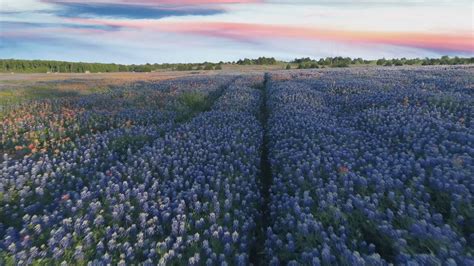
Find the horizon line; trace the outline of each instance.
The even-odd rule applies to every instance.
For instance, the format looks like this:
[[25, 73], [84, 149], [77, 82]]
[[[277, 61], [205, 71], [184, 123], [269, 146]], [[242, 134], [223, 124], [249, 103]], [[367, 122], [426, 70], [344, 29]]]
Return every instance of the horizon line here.
[[111, 64], [128, 66], [135, 65], [151, 65], [180, 64], [184, 65], [185, 64], [234, 64], [240, 60], [244, 60], [247, 59], [252, 60], [260, 58], [274, 58], [277, 62], [286, 63], [290, 63], [297, 59], [304, 59], [309, 58], [310, 60], [317, 61], [322, 59], [333, 58], [350, 58], [351, 60], [356, 59], [361, 59], [365, 61], [375, 61], [383, 59], [390, 60], [399, 60], [404, 59], [409, 60], [418, 59], [422, 60], [427, 59], [440, 59], [444, 57], [453, 58], [467, 59], [474, 58], [474, 55], [468, 56], [455, 56], [444, 55], [437, 57], [392, 57], [394, 58], [385, 57], [374, 59], [366, 59], [362, 57], [333, 56], [327, 57], [312, 58], [311, 56], [293, 58], [289, 61], [275, 57], [269, 57], [263, 56], [255, 58], [241, 58], [236, 60], [228, 61], [224, 61], [222, 60], [218, 62], [213, 61], [191, 62], [172, 62], [152, 63], [148, 62], [142, 63], [134, 63], [128, 64], [113, 62], [72, 61], [68, 60], [44, 59], [34, 59], [12, 58], [0, 58], [0, 61], [5, 60], [13, 60], [36, 61], [44, 61], [59, 62], [74, 63], [97, 64]]

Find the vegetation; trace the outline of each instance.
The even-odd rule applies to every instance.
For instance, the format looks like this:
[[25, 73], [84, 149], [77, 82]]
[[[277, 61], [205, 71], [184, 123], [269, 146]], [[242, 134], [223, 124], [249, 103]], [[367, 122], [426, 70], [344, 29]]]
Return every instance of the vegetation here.
[[332, 57], [322, 58], [318, 60], [314, 60], [308, 57], [302, 58], [293, 60], [292, 63], [297, 63], [299, 69], [315, 68], [326, 67], [349, 67], [349, 65], [362, 64], [370, 64], [371, 61], [361, 59], [363, 58], [352, 59], [348, 57]]
[[0, 72], [29, 73], [95, 73], [118, 72], [149, 72], [163, 70], [185, 71], [200, 70], [219, 70], [219, 64], [206, 62], [197, 64], [153, 64], [133, 65], [112, 64], [94, 63], [72, 62], [59, 61], [41, 60], [29, 60], [7, 59], [0, 59]]
[[[114, 72], [149, 72], [163, 70], [184, 71], [203, 70], [207, 71], [212, 70], [222, 70], [222, 66], [225, 62], [213, 63], [209, 62], [199, 63], [173, 64], [154, 64], [130, 65], [114, 64], [92, 63], [39, 60], [0, 59], [0, 72], [29, 73], [91, 73]], [[295, 64], [301, 69], [332, 67], [347, 67], [355, 65], [401, 66], [404, 65], [449, 65], [474, 64], [474, 57], [469, 58], [453, 57], [444, 56], [440, 58], [410, 59], [403, 58], [399, 59], [387, 59], [383, 58], [378, 60], [365, 60], [361, 58], [339, 57], [332, 57], [322, 58], [318, 60], [309, 58], [297, 58], [290, 62], [281, 62], [272, 57], [260, 57], [256, 59], [241, 59], [236, 62], [228, 62], [224, 64], [249, 65], [267, 65], [288, 64], [285, 69], [291, 69], [291, 64]]]
[[474, 58], [468, 58], [452, 57], [444, 56], [438, 59], [429, 58], [421, 59], [417, 58], [413, 59], [408, 59], [404, 58], [398, 59], [385, 59], [385, 58], [377, 60], [365, 60], [361, 58], [352, 59], [348, 57], [332, 57], [322, 58], [318, 60], [315, 60], [308, 57], [305, 58], [295, 59], [290, 63], [298, 64], [298, 69], [305, 69], [325, 67], [348, 67], [352, 65], [371, 65], [375, 64], [379, 66], [392, 66], [415, 65], [449, 65], [474, 64]]
[[238, 60], [237, 63], [239, 65], [273, 65], [277, 64], [277, 60], [274, 58], [273, 57], [269, 58], [264, 57], [260, 57], [256, 59], [246, 59], [248, 58]]
[[2, 88], [0, 91], [0, 119], [5, 108], [7, 110], [7, 106], [11, 106], [32, 100], [49, 99], [69, 98], [71, 97], [88, 95], [105, 91], [105, 88], [101, 88], [93, 87], [81, 90], [70, 88], [61, 88], [58, 86], [54, 87], [52, 86], [48, 87], [43, 85], [44, 86], [29, 86], [17, 88]]
[[452, 57], [444, 56], [438, 59], [429, 58], [421, 59], [418, 58], [414, 59], [408, 59], [404, 58], [398, 59], [385, 59], [385, 58], [377, 60], [376, 64], [380, 66], [391, 66], [414, 65], [453, 65], [470, 64], [474, 64], [474, 57], [468, 58]]

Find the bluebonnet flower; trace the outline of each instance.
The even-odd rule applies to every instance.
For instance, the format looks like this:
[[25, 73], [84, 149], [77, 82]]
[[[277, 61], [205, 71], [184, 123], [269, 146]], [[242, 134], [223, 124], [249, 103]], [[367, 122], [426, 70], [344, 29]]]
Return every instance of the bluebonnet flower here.
[[[306, 255], [311, 248], [324, 246], [321, 253], [315, 256], [323, 263], [383, 265], [389, 263], [421, 261], [435, 263], [432, 257], [418, 257], [416, 252], [424, 253], [419, 245], [428, 245], [435, 258], [444, 263], [452, 252], [458, 255], [456, 262], [461, 263], [468, 254], [462, 243], [468, 242], [456, 222], [447, 222], [442, 213], [455, 218], [459, 211], [453, 204], [469, 205], [473, 195], [466, 183], [474, 169], [454, 170], [453, 165], [462, 165], [459, 155], [468, 152], [465, 136], [473, 136], [473, 130], [465, 126], [451, 126], [457, 123], [455, 117], [470, 117], [473, 110], [465, 104], [473, 99], [466, 89], [466, 69], [449, 69], [446, 76], [435, 69], [420, 70], [409, 74], [399, 71], [389, 72], [373, 69], [366, 71], [305, 71], [289, 73], [271, 73], [267, 83], [268, 107], [270, 114], [268, 124], [269, 154], [273, 175], [270, 208], [272, 233], [267, 233], [266, 249], [269, 262], [275, 255], [284, 254], [284, 264], [293, 261], [306, 262]], [[317, 227], [315, 238], [309, 238], [305, 224]], [[414, 81], [422, 75], [425, 82], [434, 85], [428, 89]], [[283, 241], [289, 232], [294, 233], [296, 228], [300, 237]], [[297, 250], [291, 253], [285, 251], [293, 246], [292, 241], [297, 241]], [[448, 203], [441, 208], [438, 197], [443, 197]], [[373, 236], [371, 242], [364, 242], [369, 235]], [[440, 98], [444, 98], [449, 104], [441, 103]], [[455, 219], [462, 222], [463, 216]]]

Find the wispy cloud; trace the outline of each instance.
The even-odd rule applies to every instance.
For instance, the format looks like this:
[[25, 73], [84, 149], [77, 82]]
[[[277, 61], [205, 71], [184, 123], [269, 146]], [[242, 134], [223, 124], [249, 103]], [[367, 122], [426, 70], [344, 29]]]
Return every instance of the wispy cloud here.
[[216, 5], [235, 4], [239, 4], [260, 3], [264, 3], [264, 0], [139, 0], [135, 1], [131, 0], [121, 0], [120, 2], [124, 3], [135, 4], [137, 3], [153, 5], [165, 5], [180, 6], [203, 5]]
[[61, 8], [55, 11], [57, 15], [64, 17], [102, 17], [117, 18], [140, 19], [158, 19], [175, 16], [204, 16], [215, 15], [224, 12], [223, 10], [215, 8], [176, 7], [156, 7], [144, 5], [115, 4], [95, 3], [84, 3], [62, 2], [56, 2], [55, 4]]
[[[135, 0], [96, 0], [92, 3], [115, 4], [143, 5], [160, 6], [184, 6], [207, 5], [213, 5], [238, 4], [261, 3], [266, 2], [263, 0]], [[42, 0], [43, 2], [52, 3], [83, 3], [83, 1], [77, 0]]]
[[44, 28], [59, 28], [80, 29], [90, 29], [108, 31], [116, 31], [120, 29], [120, 26], [113, 25], [97, 24], [85, 24], [63, 23], [37, 22], [29, 22], [7, 21], [0, 21], [0, 28], [9, 29], [3, 33], [5, 34], [8, 32], [17, 31], [19, 30], [23, 32], [27, 29]]
[[201, 22], [197, 21], [185, 22], [138, 21], [115, 21], [93, 20], [83, 20], [82, 23], [90, 23], [97, 25], [124, 27], [140, 29], [147, 29], [162, 32], [171, 32], [175, 33], [199, 35], [211, 37], [225, 38], [241, 42], [251, 43], [251, 42], [286, 39], [290, 40], [294, 39], [307, 40], [337, 42], [348, 44], [363, 44], [386, 45], [404, 46], [437, 51], [469, 53], [474, 53], [474, 44], [472, 35], [461, 33], [437, 33], [415, 32], [385, 32], [344, 30], [302, 26], [300, 27], [269, 24], [236, 23], [224, 22]]

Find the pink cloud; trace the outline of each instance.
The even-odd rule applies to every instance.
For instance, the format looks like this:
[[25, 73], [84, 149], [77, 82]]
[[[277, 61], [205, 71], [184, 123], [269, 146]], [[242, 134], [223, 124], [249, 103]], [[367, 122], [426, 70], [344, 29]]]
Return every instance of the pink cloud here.
[[387, 32], [342, 30], [334, 29], [325, 29], [314, 27], [302, 27], [268, 24], [235, 23], [231, 22], [176, 22], [154, 21], [135, 21], [113, 20], [87, 19], [71, 19], [74, 21], [80, 23], [113, 26], [118, 26], [126, 28], [197, 35], [230, 39], [242, 42], [253, 42], [261, 40], [294, 39], [314, 41], [323, 41], [349, 43], [391, 45], [410, 47], [433, 50], [450, 51], [474, 53], [474, 35], [472, 32], [468, 33], [443, 33], [421, 32]]
[[159, 29], [166, 31], [194, 34], [217, 37], [231, 38], [240, 41], [245, 41], [263, 39], [289, 38], [312, 40], [333, 41], [347, 43], [367, 43], [393, 45], [413, 47], [427, 49], [468, 52], [474, 52], [474, 41], [473, 34], [442, 33], [418, 32], [386, 32], [364, 31], [354, 31], [331, 29], [323, 29], [315, 27], [300, 27], [279, 25], [217, 22], [184, 22], [170, 23], [162, 22], [155, 26]]

